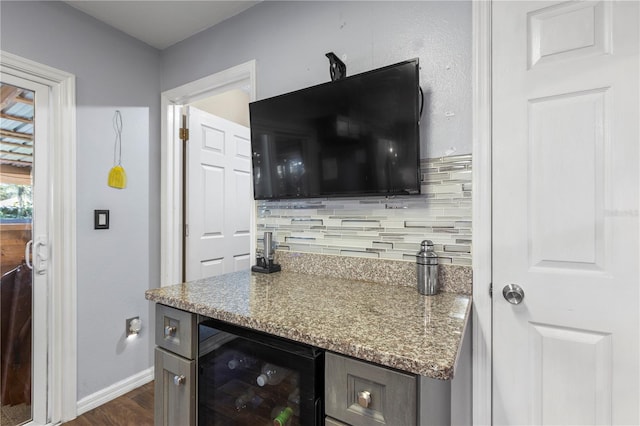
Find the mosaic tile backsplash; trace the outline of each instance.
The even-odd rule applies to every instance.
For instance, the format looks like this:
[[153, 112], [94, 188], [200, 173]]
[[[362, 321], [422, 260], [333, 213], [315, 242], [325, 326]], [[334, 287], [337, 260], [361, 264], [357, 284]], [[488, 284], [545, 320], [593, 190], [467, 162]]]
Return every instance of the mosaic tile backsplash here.
[[471, 197], [472, 185], [471, 181], [472, 155], [454, 156], [421, 160], [421, 196], [343, 198], [265, 201], [257, 201], [257, 247], [261, 249], [263, 231], [271, 231], [278, 250], [413, 261], [423, 239], [433, 240], [441, 264], [471, 265], [472, 224]]

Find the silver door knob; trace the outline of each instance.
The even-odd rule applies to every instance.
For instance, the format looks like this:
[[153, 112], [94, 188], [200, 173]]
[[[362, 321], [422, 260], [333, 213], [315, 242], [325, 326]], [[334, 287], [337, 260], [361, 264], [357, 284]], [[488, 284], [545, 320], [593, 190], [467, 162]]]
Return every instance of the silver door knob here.
[[181, 376], [175, 375], [173, 379], [175, 385], [178, 386], [182, 385], [185, 383], [186, 379], [184, 375], [179, 375]]
[[165, 336], [175, 336], [177, 329], [175, 326], [165, 326], [164, 332], [165, 334]]
[[368, 408], [370, 403], [371, 403], [371, 395], [369, 391], [362, 391], [358, 392], [358, 403], [361, 407], [366, 408]]
[[515, 284], [507, 284], [503, 289], [503, 295], [506, 300], [510, 303], [516, 305], [520, 304], [524, 298], [525, 294], [523, 289], [519, 285]]

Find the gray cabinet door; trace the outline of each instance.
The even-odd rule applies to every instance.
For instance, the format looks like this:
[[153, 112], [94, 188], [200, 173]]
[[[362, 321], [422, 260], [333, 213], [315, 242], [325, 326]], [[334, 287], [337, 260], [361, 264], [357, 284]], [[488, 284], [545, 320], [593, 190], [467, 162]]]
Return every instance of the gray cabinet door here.
[[326, 415], [355, 426], [412, 426], [416, 425], [417, 384], [415, 376], [328, 352], [325, 355], [325, 407]]
[[154, 414], [155, 426], [195, 426], [196, 398], [196, 385], [195, 380], [196, 376], [195, 361], [185, 359], [160, 348], [155, 348], [155, 409]]

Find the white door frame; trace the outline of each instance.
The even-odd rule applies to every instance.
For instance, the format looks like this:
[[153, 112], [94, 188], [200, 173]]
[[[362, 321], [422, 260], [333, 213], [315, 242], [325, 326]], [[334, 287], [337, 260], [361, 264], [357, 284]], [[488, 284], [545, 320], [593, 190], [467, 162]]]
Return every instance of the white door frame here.
[[[173, 285], [182, 281], [182, 233], [184, 220], [182, 216], [182, 164], [181, 141], [176, 138], [177, 130], [181, 125], [179, 114], [176, 113], [182, 105], [230, 90], [249, 86], [250, 101], [256, 101], [256, 68], [255, 59], [236, 66], [167, 91], [162, 92], [161, 97], [161, 282], [161, 286]], [[250, 257], [255, 258], [255, 236], [251, 237]], [[252, 208], [250, 228], [255, 229], [255, 209]]]
[[51, 255], [48, 269], [50, 284], [48, 314], [49, 320], [48, 351], [48, 385], [47, 394], [49, 423], [54, 424], [76, 418], [77, 380], [77, 366], [76, 311], [77, 307], [76, 284], [76, 169], [75, 76], [0, 50], [0, 71], [50, 87], [49, 139], [50, 195], [49, 242]]
[[490, 291], [492, 276], [492, 224], [491, 195], [492, 191], [491, 172], [491, 109], [491, 0], [472, 1], [472, 77], [472, 91], [473, 107], [472, 111], [473, 131], [473, 192], [472, 197], [473, 211], [472, 215], [473, 231], [472, 263], [473, 273], [473, 356], [473, 392], [472, 400], [474, 425], [492, 425], [492, 302]]

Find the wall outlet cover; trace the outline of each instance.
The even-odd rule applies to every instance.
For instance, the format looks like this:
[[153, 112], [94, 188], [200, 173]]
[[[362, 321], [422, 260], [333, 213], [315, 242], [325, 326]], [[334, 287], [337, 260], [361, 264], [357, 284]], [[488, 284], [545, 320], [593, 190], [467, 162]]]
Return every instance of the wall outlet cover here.
[[141, 321], [138, 316], [126, 319], [126, 329], [125, 333], [126, 337], [139, 334], [139, 332], [141, 328]]

